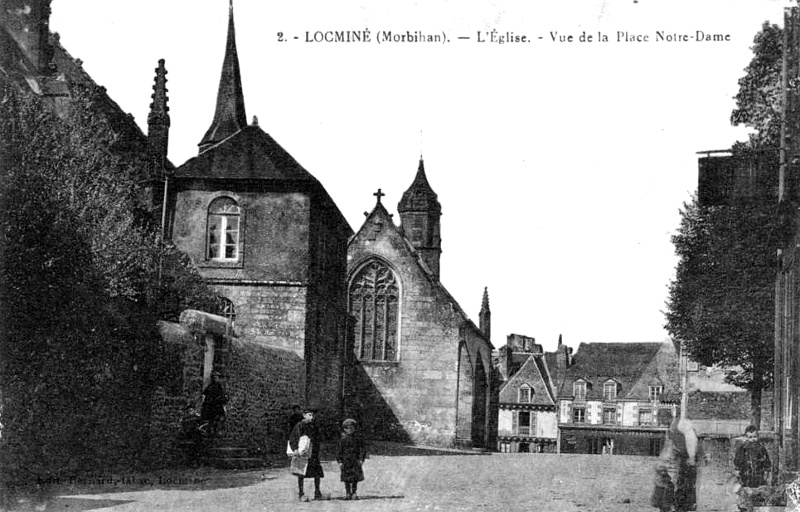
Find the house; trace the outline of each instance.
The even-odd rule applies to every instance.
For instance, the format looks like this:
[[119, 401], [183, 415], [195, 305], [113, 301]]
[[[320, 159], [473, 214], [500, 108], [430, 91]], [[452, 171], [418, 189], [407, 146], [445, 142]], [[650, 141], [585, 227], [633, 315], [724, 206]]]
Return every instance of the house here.
[[500, 386], [498, 412], [498, 451], [503, 452], [555, 452], [558, 432], [557, 401], [555, 389], [541, 345], [536, 344], [534, 338], [515, 334], [510, 334], [504, 347], [499, 348], [499, 371], [503, 380]]
[[[679, 403], [680, 391], [677, 353], [672, 342], [658, 343], [581, 343], [573, 358], [555, 357], [561, 364], [557, 366], [559, 449], [561, 453], [603, 453], [656, 455], [660, 452], [664, 436]], [[564, 347], [560, 344], [559, 351], [565, 353]]]
[[348, 245], [348, 311], [354, 318], [354, 352], [348, 366], [352, 371], [353, 394], [347, 407], [373, 438], [449, 447], [456, 446], [495, 449], [497, 427], [497, 381], [491, 359], [489, 293], [484, 290], [479, 327], [474, 324], [439, 280], [441, 245], [440, 224], [441, 206], [427, 179], [424, 163], [421, 158], [415, 178], [398, 205], [400, 225], [396, 225], [381, 200], [384, 194], [378, 189], [376, 204]]

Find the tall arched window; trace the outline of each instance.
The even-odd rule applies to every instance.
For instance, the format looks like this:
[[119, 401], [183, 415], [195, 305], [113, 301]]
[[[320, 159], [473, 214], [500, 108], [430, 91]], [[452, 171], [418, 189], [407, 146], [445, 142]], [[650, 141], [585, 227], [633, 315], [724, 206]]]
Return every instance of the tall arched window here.
[[209, 206], [207, 224], [207, 259], [234, 261], [239, 258], [239, 241], [240, 209], [232, 198], [222, 197], [214, 200]]
[[393, 361], [397, 359], [399, 288], [395, 274], [388, 266], [378, 261], [373, 261], [361, 268], [351, 281], [349, 293], [349, 310], [355, 318], [355, 348], [357, 356], [363, 360]]

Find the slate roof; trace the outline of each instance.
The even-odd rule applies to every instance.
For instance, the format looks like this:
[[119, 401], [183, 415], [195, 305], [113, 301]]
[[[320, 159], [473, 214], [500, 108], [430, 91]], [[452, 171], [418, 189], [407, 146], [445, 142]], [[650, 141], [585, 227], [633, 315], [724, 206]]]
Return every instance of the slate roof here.
[[528, 358], [518, 371], [505, 382], [500, 391], [499, 400], [500, 404], [518, 404], [518, 389], [526, 384], [531, 387], [533, 391], [529, 405], [555, 406], [556, 398], [550, 383], [550, 378], [544, 358], [541, 354], [528, 354]]
[[307, 171], [282, 147], [269, 135], [258, 126], [250, 125], [197, 156], [190, 159], [178, 168], [175, 173], [176, 178], [240, 180], [267, 180], [318, 183], [316, 179]]
[[611, 378], [621, 384], [616, 398], [639, 399], [647, 399], [650, 385], [661, 384], [665, 393], [675, 391], [677, 384], [677, 357], [669, 344], [657, 342], [644, 342], [642, 343], [581, 343], [574, 356], [574, 364], [559, 376], [559, 397], [570, 398], [573, 394], [573, 382], [582, 378], [591, 384], [587, 389], [586, 400], [603, 400], [603, 384]]
[[437, 199], [437, 195], [433, 190], [428, 181], [425, 173], [423, 160], [420, 158], [418, 169], [414, 180], [410, 186], [403, 194], [397, 208], [399, 213], [404, 213], [410, 211], [428, 211], [441, 213], [441, 206]]
[[201, 151], [205, 151], [210, 145], [220, 142], [231, 136], [247, 125], [242, 84], [241, 80], [239, 63], [235, 40], [235, 32], [232, 1], [229, 8], [229, 19], [225, 54], [223, 62], [214, 117], [212, 123], [199, 144]]

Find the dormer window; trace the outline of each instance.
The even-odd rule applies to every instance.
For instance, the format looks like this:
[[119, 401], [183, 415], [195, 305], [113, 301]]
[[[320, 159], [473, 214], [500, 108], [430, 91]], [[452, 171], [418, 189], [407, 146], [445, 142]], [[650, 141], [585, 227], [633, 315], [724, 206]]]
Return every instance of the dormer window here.
[[234, 200], [228, 197], [223, 197], [215, 199], [209, 206], [207, 222], [207, 260], [236, 261], [239, 257], [239, 233], [241, 210]]
[[523, 386], [518, 389], [518, 403], [530, 403], [531, 401], [532, 389], [528, 386]]
[[611, 401], [616, 399], [617, 393], [617, 384], [614, 380], [610, 380], [604, 383], [603, 392], [603, 397], [604, 401]]
[[653, 385], [649, 386], [649, 396], [650, 400], [654, 401], [659, 399], [660, 396], [663, 392], [663, 386], [659, 385]]
[[575, 400], [586, 400], [586, 381], [582, 380], [578, 380], [573, 383], [573, 394]]

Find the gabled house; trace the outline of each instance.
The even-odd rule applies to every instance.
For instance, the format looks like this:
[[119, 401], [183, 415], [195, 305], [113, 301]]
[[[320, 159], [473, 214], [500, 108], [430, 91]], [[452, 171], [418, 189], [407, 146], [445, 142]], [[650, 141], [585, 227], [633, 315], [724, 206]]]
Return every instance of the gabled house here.
[[676, 411], [680, 398], [679, 363], [674, 344], [668, 343], [582, 343], [573, 358], [560, 358], [561, 367], [557, 367], [559, 450], [565, 453], [608, 453], [658, 455], [664, 435]]
[[551, 452], [556, 450], [557, 430], [557, 412], [555, 391], [541, 345], [536, 344], [533, 338], [512, 334], [508, 336], [506, 346], [500, 349], [502, 374], [507, 377], [500, 387], [498, 414], [498, 450], [502, 452]]

